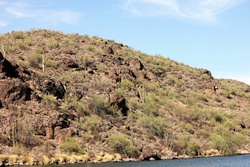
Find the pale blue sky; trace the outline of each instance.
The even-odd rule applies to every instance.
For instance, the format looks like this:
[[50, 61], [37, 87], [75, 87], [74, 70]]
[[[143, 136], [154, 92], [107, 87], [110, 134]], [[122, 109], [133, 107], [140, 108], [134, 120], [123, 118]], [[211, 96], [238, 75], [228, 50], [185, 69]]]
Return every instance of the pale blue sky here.
[[87, 34], [90, 36], [96, 35], [107, 39], [112, 39], [117, 42], [125, 44], [137, 50], [153, 55], [159, 54], [163, 56], [188, 65], [199, 68], [205, 68], [211, 71], [214, 77], [219, 78], [227, 78], [236, 79], [250, 84], [250, 0], [0, 0], [0, 33], [10, 32], [14, 30], [30, 30], [33, 28], [44, 28], [54, 30], [59, 30], [65, 33], [78, 33], [82, 35]]

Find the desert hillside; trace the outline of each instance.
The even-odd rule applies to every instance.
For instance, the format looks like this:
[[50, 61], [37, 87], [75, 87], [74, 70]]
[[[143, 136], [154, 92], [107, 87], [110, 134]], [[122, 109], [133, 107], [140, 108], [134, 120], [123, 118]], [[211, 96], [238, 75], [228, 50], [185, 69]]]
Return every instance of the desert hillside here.
[[193, 68], [189, 66], [161, 56], [152, 56], [133, 49], [123, 44], [93, 36], [74, 34], [65, 34], [59, 31], [43, 30], [32, 30], [25, 32], [17, 31], [1, 35], [0, 74], [0, 165], [17, 164], [46, 164], [53, 163], [95, 161], [117, 161], [131, 159], [138, 159], [142, 160], [171, 158], [185, 156], [198, 156], [227, 155], [250, 152], [250, 86], [239, 81], [214, 78], [209, 70]]

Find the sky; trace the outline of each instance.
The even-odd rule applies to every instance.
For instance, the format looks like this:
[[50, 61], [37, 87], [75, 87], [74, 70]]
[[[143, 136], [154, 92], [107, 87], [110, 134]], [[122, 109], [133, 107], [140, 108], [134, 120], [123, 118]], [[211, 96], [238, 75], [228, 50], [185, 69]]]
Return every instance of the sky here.
[[119, 43], [122, 43], [136, 50], [152, 55], [159, 55], [196, 68], [202, 68], [210, 70], [215, 78], [220, 78], [235, 79], [250, 84], [250, 0], [0, 0], [0, 33], [2, 34], [13, 31], [28, 31], [32, 29], [43, 29], [58, 30], [67, 33], [77, 33], [81, 35], [98, 36], [102, 38], [114, 40]]

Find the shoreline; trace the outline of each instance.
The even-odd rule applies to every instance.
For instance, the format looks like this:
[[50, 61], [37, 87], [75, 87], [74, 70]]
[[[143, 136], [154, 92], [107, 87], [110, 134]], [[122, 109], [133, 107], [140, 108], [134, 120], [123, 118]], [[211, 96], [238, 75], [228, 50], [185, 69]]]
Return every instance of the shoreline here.
[[124, 162], [154, 161], [167, 160], [189, 159], [200, 158], [218, 157], [235, 156], [242, 155], [246, 155], [250, 154], [250, 152], [246, 152], [248, 153], [239, 153], [231, 155], [218, 155], [194, 156], [185, 156], [163, 157], [159, 160], [152, 159], [146, 160], [131, 158], [122, 158], [120, 154], [106, 154], [102, 156], [98, 156], [94, 159], [90, 159], [87, 155], [70, 155], [60, 154], [53, 156], [50, 157], [44, 156], [39, 160], [31, 156], [15, 155], [1, 155], [0, 153], [0, 167], [9, 166], [24, 166], [55, 165], [78, 164], [83, 164], [87, 163], [91, 164], [95, 163]]

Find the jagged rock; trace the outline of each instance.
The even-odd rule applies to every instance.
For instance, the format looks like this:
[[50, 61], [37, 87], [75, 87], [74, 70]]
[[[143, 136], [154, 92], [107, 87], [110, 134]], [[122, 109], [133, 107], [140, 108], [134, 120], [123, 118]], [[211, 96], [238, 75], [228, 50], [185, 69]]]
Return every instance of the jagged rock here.
[[[1, 52], [0, 53], [0, 73], [2, 73], [2, 75], [9, 77], [18, 77], [18, 72], [16, 71], [16, 67], [13, 66], [8, 60], [4, 58]], [[3, 79], [3, 76], [2, 77]]]
[[78, 64], [72, 59], [67, 59], [63, 61], [65, 62], [63, 63], [67, 66], [65, 67], [74, 68], [79, 68]]
[[21, 104], [25, 101], [30, 100], [31, 94], [31, 90], [26, 83], [25, 83], [18, 79], [13, 80], [7, 79], [4, 79], [0, 80], [0, 106], [3, 106], [4, 108], [8, 108], [8, 105], [13, 104]]
[[149, 80], [150, 81], [156, 81], [157, 79], [157, 77], [151, 72], [149, 71], [145, 73], [144, 78]]
[[208, 70], [206, 69], [200, 69], [200, 73], [203, 74], [208, 75], [212, 80], [213, 78], [212, 73]]
[[131, 61], [130, 65], [131, 67], [136, 69], [137, 70], [143, 70], [144, 69], [144, 65], [140, 62], [142, 61], [137, 60], [139, 61], [135, 60], [133, 61]]
[[155, 153], [154, 153], [152, 148], [148, 146], [145, 146], [142, 150], [142, 152], [139, 158], [142, 160], [160, 160], [161, 158]]
[[107, 49], [107, 53], [110, 54], [112, 54], [113, 56], [114, 52], [114, 51], [112, 47], [108, 47]]
[[76, 55], [76, 52], [73, 51], [68, 49], [69, 50], [65, 49], [64, 52], [66, 54], [72, 55]]
[[48, 94], [52, 94], [53, 95], [59, 99], [62, 99], [64, 96], [66, 92], [66, 91], [62, 83], [60, 82], [56, 82], [55, 80], [51, 79], [47, 79], [43, 81], [41, 85], [41, 91]]
[[42, 112], [34, 116], [33, 121], [34, 119], [33, 125], [36, 136], [37, 135], [45, 136], [48, 139], [56, 139], [54, 138], [60, 139], [64, 138], [65, 133], [61, 134], [60, 132], [62, 131], [66, 131], [63, 129], [68, 129], [67, 132], [69, 132], [70, 122], [70, 116], [66, 114], [61, 113], [55, 110], [46, 111], [48, 110], [44, 111], [42, 111]]
[[118, 94], [110, 94], [109, 99], [110, 105], [117, 105], [118, 107], [119, 108], [120, 108], [123, 115], [123, 116], [127, 116], [127, 113], [129, 109], [126, 105], [126, 99], [122, 96]]

